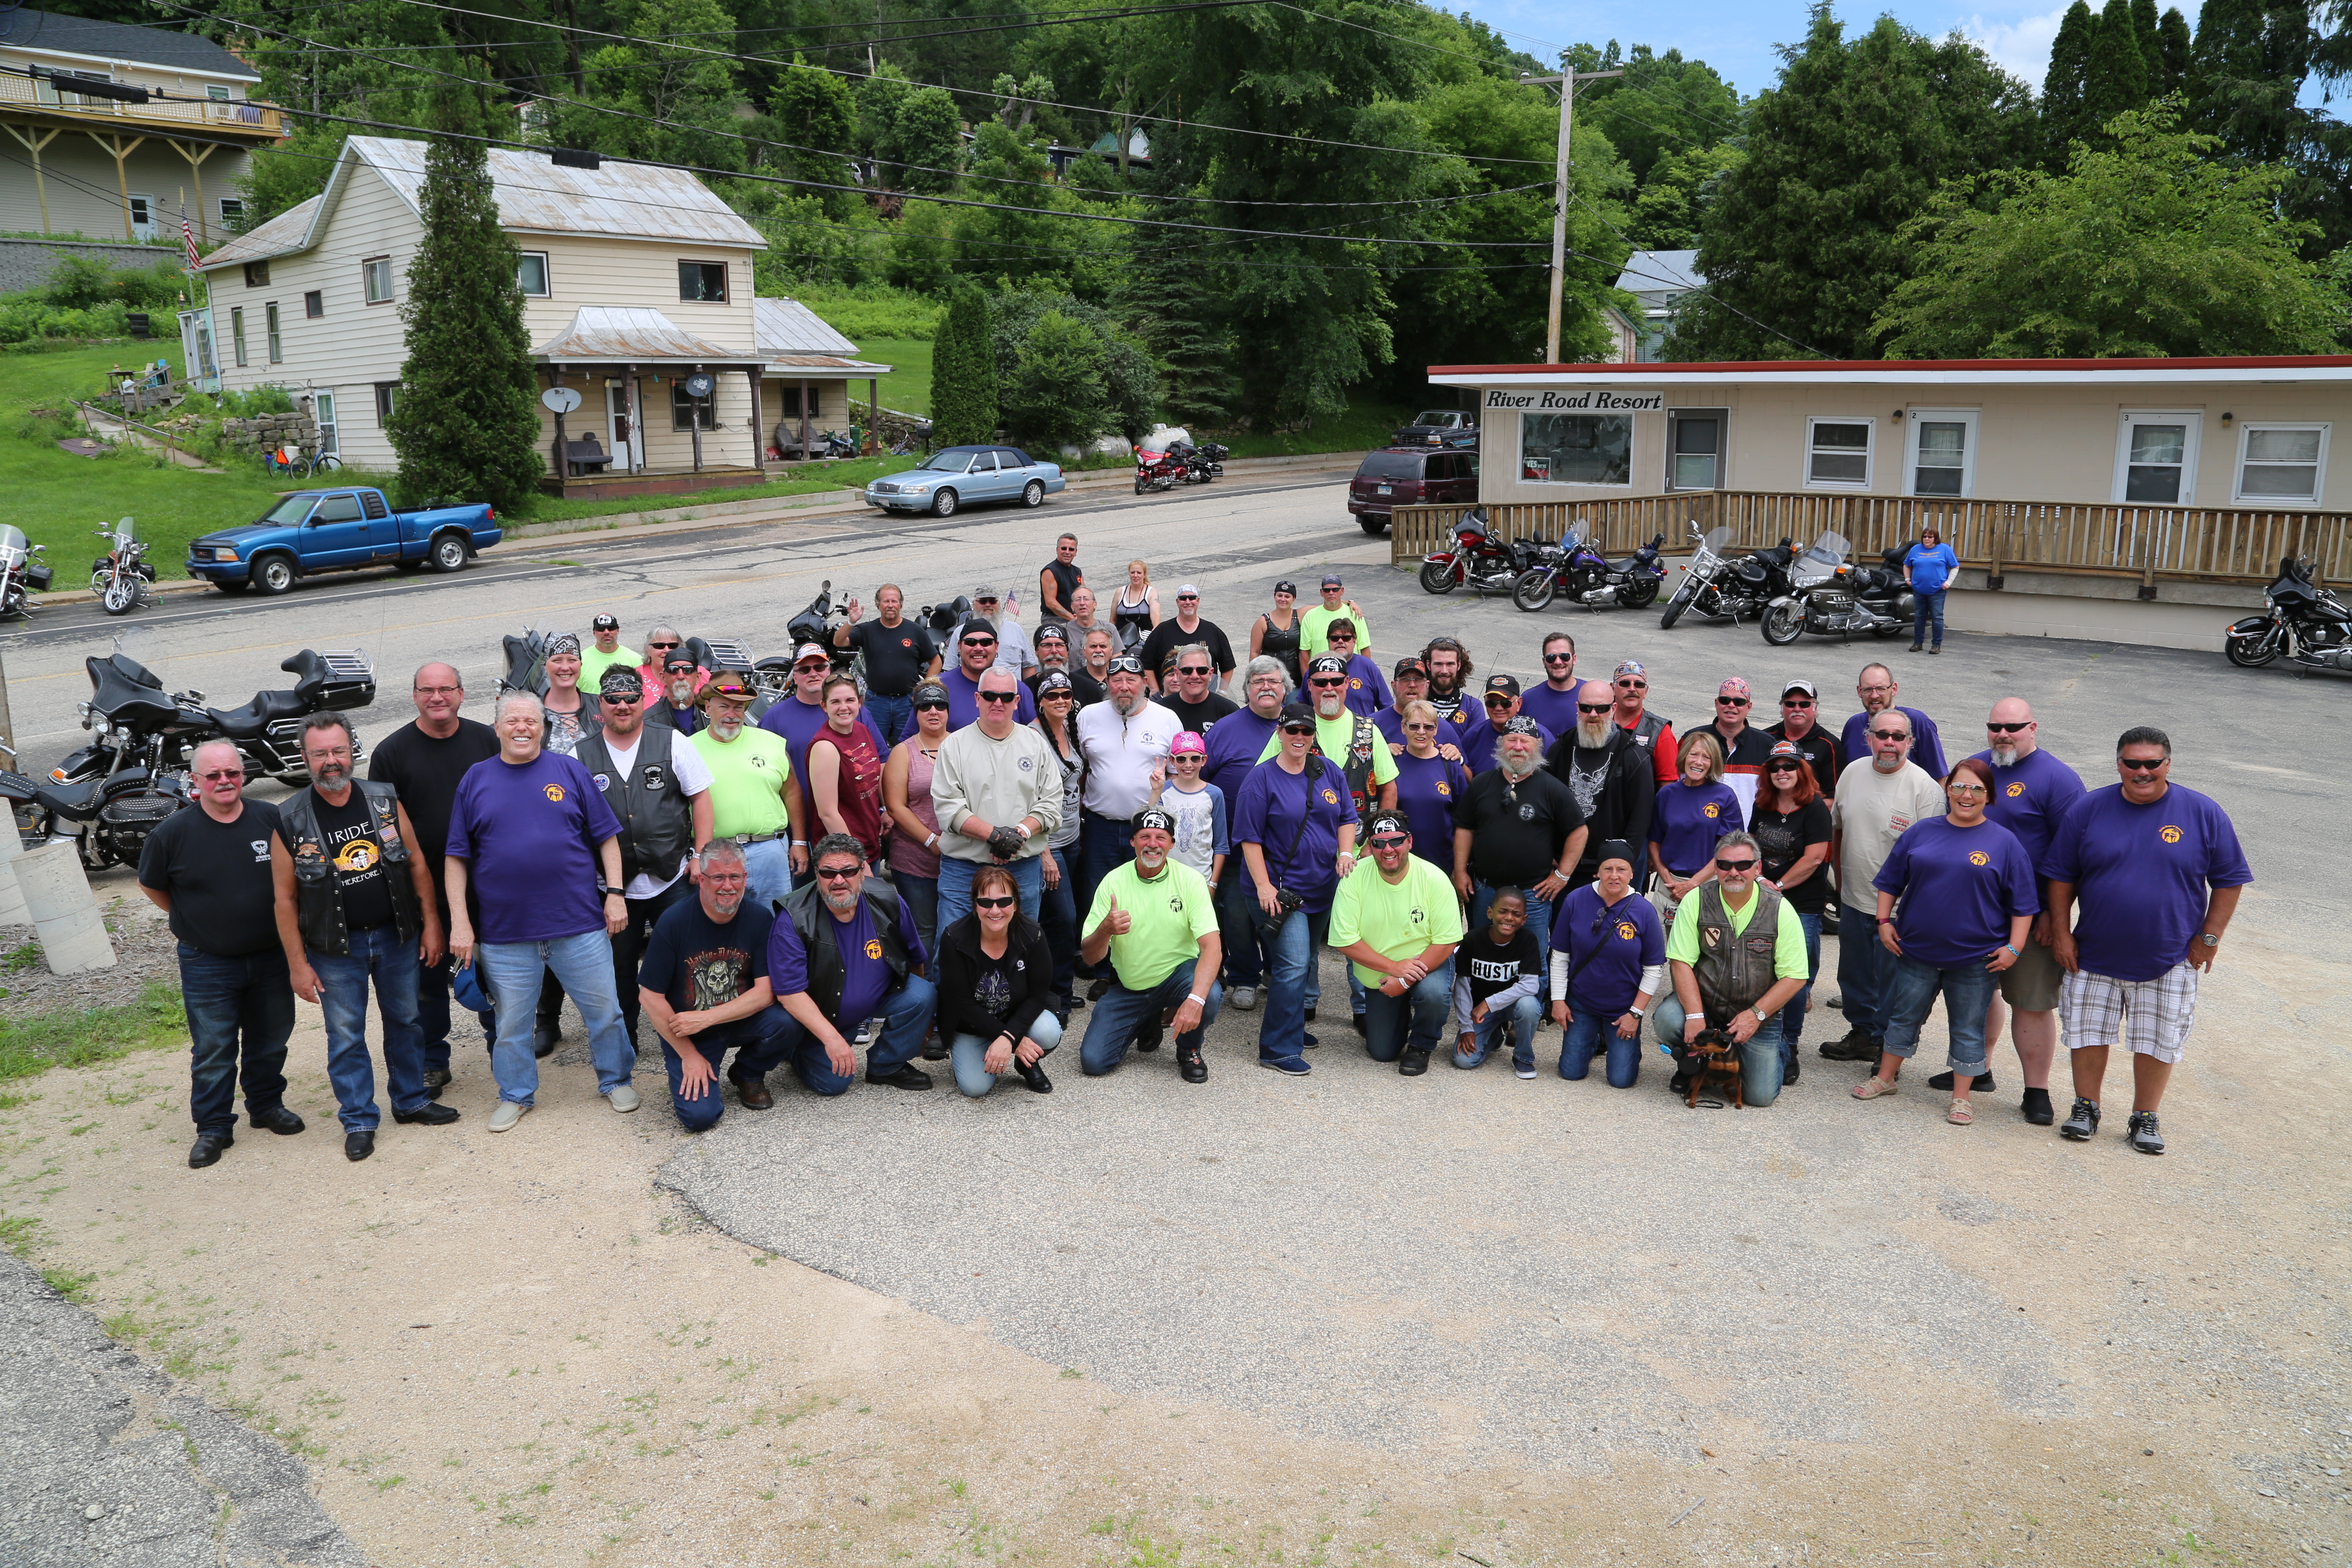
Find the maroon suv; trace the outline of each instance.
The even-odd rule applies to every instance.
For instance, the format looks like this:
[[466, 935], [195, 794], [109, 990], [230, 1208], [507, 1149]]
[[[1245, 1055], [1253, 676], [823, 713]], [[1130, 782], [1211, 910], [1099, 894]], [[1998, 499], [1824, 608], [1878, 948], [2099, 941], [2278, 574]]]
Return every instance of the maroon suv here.
[[1367, 533], [1377, 536], [1387, 531], [1394, 506], [1421, 504], [1474, 504], [1477, 500], [1478, 455], [1475, 452], [1391, 447], [1368, 454], [1349, 486], [1349, 510]]

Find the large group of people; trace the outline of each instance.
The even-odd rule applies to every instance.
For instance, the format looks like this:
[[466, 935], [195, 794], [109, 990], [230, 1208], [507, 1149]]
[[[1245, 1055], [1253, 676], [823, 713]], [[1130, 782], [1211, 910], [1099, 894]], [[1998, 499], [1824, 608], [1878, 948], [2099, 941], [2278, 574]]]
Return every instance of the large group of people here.
[[[636, 1052], [649, 1025], [683, 1127], [773, 1104], [766, 1076], [785, 1068], [820, 1096], [867, 1083], [928, 1090], [935, 1060], [975, 1099], [1006, 1080], [1049, 1094], [1048, 1059], [1075, 1028], [1082, 1074], [1104, 1077], [1166, 1045], [1183, 1082], [1207, 1082], [1204, 1035], [1223, 1009], [1255, 1016], [1258, 1066], [1292, 1078], [1312, 1073], [1328, 951], [1363, 1051], [1405, 1076], [1479, 1068], [1507, 1044], [1514, 1073], [1635, 1088], [1649, 1059], [1677, 1094], [1728, 1052], [1745, 1106], [1767, 1107], [1798, 1079], [1824, 935], [1834, 935], [1843, 1027], [1817, 1055], [1868, 1067], [1853, 1099], [1895, 1095], [1938, 996], [1947, 1017], [1946, 1120], [1969, 1124], [2005, 1030], [2022, 1077], [2021, 1116], [2079, 1141], [2096, 1133], [2106, 1059], [2118, 1039], [2134, 1061], [2130, 1145], [2161, 1153], [2158, 1104], [2193, 1022], [2197, 992], [2251, 873], [2221, 807], [2171, 780], [2168, 738], [2143, 726], [2120, 736], [2115, 784], [2095, 790], [2043, 747], [2031, 706], [2013, 696], [1991, 704], [1984, 750], [1947, 763], [1940, 732], [1880, 662], [1859, 671], [1854, 715], [1832, 726], [1814, 681], [1788, 679], [1767, 727], [1747, 679], [1721, 679], [1709, 714], [1681, 728], [1649, 708], [1649, 670], [1636, 658], [1585, 679], [1570, 633], [1542, 636], [1530, 677], [1479, 670], [1454, 637], [1374, 663], [1368, 621], [1334, 574], [1311, 607], [1285, 579], [1237, 651], [1189, 582], [1164, 600], [1146, 562], [1129, 562], [1098, 608], [1068, 534], [1038, 575], [1038, 625], [988, 587], [944, 635], [905, 618], [902, 590], [886, 583], [829, 640], [793, 649], [789, 688], [773, 697], [736, 670], [699, 668], [675, 627], [650, 627], [641, 656], [609, 613], [547, 647], [547, 692], [501, 694], [487, 725], [462, 717], [463, 681], [445, 661], [415, 672], [415, 720], [378, 743], [360, 780], [348, 721], [321, 713], [301, 736], [310, 784], [281, 804], [248, 800], [234, 746], [195, 752], [195, 804], [151, 835], [139, 878], [177, 936], [193, 1054], [194, 1167], [232, 1145], [239, 1083], [251, 1125], [294, 1134], [283, 1068], [298, 999], [320, 1006], [348, 1158], [368, 1158], [381, 1126], [367, 1028], [371, 994], [395, 1123], [444, 1127], [464, 1012], [479, 1022], [498, 1096], [491, 1131], [522, 1122], [572, 998], [606, 1102], [634, 1112]], [[2050, 1086], [2061, 1037], [2070, 1049], [2073, 1104], [2062, 1122]]]

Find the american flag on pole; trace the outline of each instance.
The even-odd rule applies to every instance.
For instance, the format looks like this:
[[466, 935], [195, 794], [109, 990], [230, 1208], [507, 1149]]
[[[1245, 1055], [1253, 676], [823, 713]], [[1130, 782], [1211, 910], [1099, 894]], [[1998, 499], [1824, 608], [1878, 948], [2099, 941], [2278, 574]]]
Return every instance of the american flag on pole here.
[[194, 269], [200, 266], [200, 255], [188, 217], [184, 212], [183, 222], [183, 233], [184, 246], [190, 268]]

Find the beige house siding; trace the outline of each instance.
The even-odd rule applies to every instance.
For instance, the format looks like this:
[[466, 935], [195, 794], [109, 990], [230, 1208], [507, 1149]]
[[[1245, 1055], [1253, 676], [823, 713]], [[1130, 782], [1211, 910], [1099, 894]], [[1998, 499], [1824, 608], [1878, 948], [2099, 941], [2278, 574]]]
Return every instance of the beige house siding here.
[[[0, 162], [0, 230], [30, 234], [42, 233], [42, 190], [46, 191], [49, 232], [61, 237], [77, 233], [95, 241], [123, 241], [125, 216], [113, 157], [88, 134], [64, 130], [41, 150], [42, 185], [37, 189], [24, 147], [11, 136], [0, 135], [0, 146], [13, 161]], [[123, 174], [128, 195], [149, 197], [151, 220], [158, 236], [177, 240], [184, 192], [187, 217], [198, 228], [200, 241], [225, 237], [219, 204], [222, 197], [237, 198], [236, 183], [249, 167], [249, 153], [242, 147], [220, 145], [202, 163], [202, 209], [189, 161], [152, 134], [125, 159]], [[144, 133], [145, 127], [104, 125], [100, 129], [130, 139]], [[174, 252], [158, 252], [161, 258], [171, 259]]]
[[[1523, 415], [1541, 410], [1496, 406], [1496, 395], [1517, 399], [1545, 390], [1535, 384], [1482, 387], [1481, 500], [1499, 502], [1574, 502], [1668, 493], [1667, 430], [1675, 409], [1725, 410], [1722, 489], [1898, 496], [1913, 493], [1910, 440], [1924, 417], [1947, 413], [1972, 427], [1969, 496], [1978, 499], [2103, 503], [2116, 500], [2127, 417], [2146, 414], [2171, 415], [2192, 431], [2192, 483], [2178, 504], [2213, 507], [2302, 505], [2316, 510], [2352, 510], [2352, 451], [2338, 449], [2337, 437], [2352, 437], [2352, 382], [2285, 369], [2261, 382], [2117, 384], [2094, 371], [2066, 384], [1954, 384], [1948, 389], [1855, 381], [1846, 384], [1709, 385], [1704, 377], [1649, 377], [1630, 365], [1624, 377], [1604, 383], [1564, 378], [1549, 385], [1576, 395], [1597, 387], [1617, 394], [1663, 392], [1664, 410], [1633, 412], [1630, 476], [1622, 486], [1538, 481], [1523, 479]], [[2241, 497], [2239, 484], [2249, 427], [2266, 423], [2327, 428], [2318, 496], [2300, 502], [2270, 496]], [[1808, 477], [1809, 430], [1819, 420], [1867, 425], [1869, 433], [1867, 483], [1817, 483]]]

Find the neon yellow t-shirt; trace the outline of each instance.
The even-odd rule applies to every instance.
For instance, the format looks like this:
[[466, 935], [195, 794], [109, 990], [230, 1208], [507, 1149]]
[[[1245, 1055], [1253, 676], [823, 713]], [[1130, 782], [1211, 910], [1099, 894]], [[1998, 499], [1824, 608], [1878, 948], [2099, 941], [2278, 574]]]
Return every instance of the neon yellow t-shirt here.
[[724, 837], [783, 831], [791, 826], [782, 793], [783, 784], [792, 775], [788, 747], [782, 736], [747, 724], [734, 742], [721, 743], [708, 727], [688, 741], [710, 771], [714, 836]]
[[[1457, 892], [1447, 876], [1428, 859], [1408, 854], [1404, 877], [1391, 885], [1370, 858], [1363, 858], [1339, 885], [1332, 906], [1328, 944], [1336, 952], [1363, 941], [1386, 958], [1398, 961], [1417, 956], [1433, 944], [1459, 945], [1465, 932]], [[1357, 977], [1368, 986], [1378, 987], [1388, 976], [1357, 962], [1353, 965]]]
[[[1132, 861], [1119, 865], [1103, 878], [1081, 929], [1081, 936], [1094, 932], [1108, 916], [1113, 898], [1132, 919], [1129, 932], [1110, 937], [1108, 956], [1121, 985], [1131, 991], [1147, 991], [1159, 985], [1185, 961], [1198, 958], [1200, 939], [1220, 930], [1213, 896], [1202, 876], [1171, 858], [1159, 879], [1144, 882]], [[1204, 994], [1212, 977], [1195, 973], [1195, 987]]]

